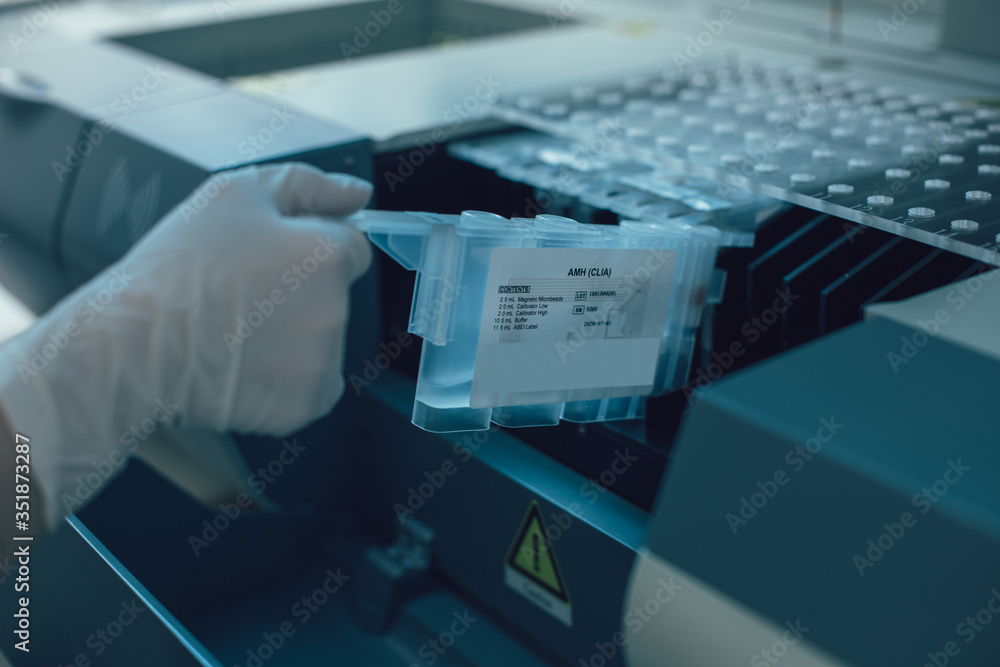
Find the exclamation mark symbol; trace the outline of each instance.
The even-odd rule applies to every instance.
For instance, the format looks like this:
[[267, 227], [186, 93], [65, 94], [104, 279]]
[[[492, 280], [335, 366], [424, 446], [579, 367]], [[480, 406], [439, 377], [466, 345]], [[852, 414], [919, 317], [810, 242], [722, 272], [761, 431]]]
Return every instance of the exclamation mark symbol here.
[[533, 565], [535, 572], [540, 572], [540, 544], [539, 535], [535, 532], [532, 537], [534, 554]]

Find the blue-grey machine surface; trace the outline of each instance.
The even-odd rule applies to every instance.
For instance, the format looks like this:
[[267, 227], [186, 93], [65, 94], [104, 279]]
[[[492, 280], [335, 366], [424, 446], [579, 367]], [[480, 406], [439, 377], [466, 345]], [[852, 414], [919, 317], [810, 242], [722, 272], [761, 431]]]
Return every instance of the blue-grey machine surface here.
[[[295, 0], [0, 2], [0, 282], [38, 315], [118, 258], [211, 174], [248, 165], [299, 161], [373, 181], [373, 209], [354, 220], [379, 250], [373, 270], [353, 288], [343, 398], [330, 415], [286, 439], [187, 431], [155, 434], [102, 494], [33, 548], [30, 654], [14, 649], [16, 634], [4, 631], [0, 652], [14, 665], [575, 665], [765, 666], [997, 665], [1000, 656], [1000, 441], [993, 418], [1000, 377], [1000, 279], [1000, 65], [995, 34], [1000, 8], [988, 0], [721, 0], [712, 3], [581, 0]], [[0, 567], [4, 618], [15, 613], [16, 562]], [[91, 486], [81, 478], [78, 501], [89, 500]]]

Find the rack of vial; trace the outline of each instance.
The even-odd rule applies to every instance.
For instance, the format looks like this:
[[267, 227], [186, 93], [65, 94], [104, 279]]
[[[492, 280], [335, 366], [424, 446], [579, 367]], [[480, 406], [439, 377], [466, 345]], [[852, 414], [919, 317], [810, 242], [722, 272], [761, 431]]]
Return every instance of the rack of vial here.
[[827, 73], [730, 61], [691, 65], [683, 74], [676, 70], [631, 77], [607, 86], [578, 86], [562, 94], [502, 100], [493, 113], [516, 124], [627, 156], [653, 169], [677, 169], [841, 217], [993, 264], [1000, 263], [1000, 111], [970, 99], [937, 99], [922, 93], [869, 84], [844, 73]]
[[507, 219], [490, 213], [470, 211], [458, 215], [364, 211], [349, 219], [396, 262], [417, 273], [408, 331], [423, 338], [412, 420], [415, 425], [433, 432], [484, 430], [493, 422], [505, 426], [552, 425], [562, 419], [585, 422], [635, 418], [644, 415], [644, 396], [678, 388], [686, 379], [703, 306], [709, 298], [721, 233], [711, 225], [625, 221], [618, 225], [593, 225], [547, 214], [528, 219]]
[[752, 247], [755, 229], [784, 206], [779, 200], [720, 184], [703, 177], [686, 174], [679, 170], [653, 169], [613, 150], [596, 151], [589, 147], [567, 139], [526, 131], [452, 143], [448, 148], [450, 155], [494, 171], [502, 178], [533, 186], [538, 202], [547, 202], [550, 208], [571, 211], [574, 219], [588, 222], [595, 210], [607, 210], [625, 219], [661, 222], [676, 220], [690, 224], [711, 224], [722, 231], [724, 246]]

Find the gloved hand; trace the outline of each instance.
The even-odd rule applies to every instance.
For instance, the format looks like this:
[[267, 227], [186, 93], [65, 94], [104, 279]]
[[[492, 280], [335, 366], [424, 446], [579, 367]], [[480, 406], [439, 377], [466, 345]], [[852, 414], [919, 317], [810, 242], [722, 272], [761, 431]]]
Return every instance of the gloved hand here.
[[242, 169], [214, 176], [159, 222], [127, 255], [56, 305], [29, 330], [0, 348], [0, 408], [13, 428], [31, 438], [32, 472], [41, 489], [49, 526], [80, 502], [72, 493], [80, 481], [101, 470], [103, 462], [124, 458], [151, 432], [168, 424], [284, 436], [328, 412], [343, 393], [342, 363], [350, 284], [369, 268], [372, 253], [364, 236], [348, 225], [308, 217], [349, 215], [366, 205], [372, 191], [369, 183], [346, 175], [327, 174], [302, 164]]

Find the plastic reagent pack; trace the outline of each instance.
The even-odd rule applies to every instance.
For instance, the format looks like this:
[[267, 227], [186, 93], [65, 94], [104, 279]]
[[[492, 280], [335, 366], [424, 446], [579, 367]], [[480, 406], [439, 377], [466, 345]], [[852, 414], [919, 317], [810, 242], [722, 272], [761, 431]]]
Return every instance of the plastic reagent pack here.
[[491, 421], [504, 426], [553, 425], [561, 419], [584, 422], [643, 417], [646, 395], [662, 393], [682, 385], [689, 371], [695, 336], [709, 292], [721, 233], [714, 226], [624, 221], [619, 225], [590, 225], [554, 215], [509, 219], [487, 212], [467, 211], [459, 215], [364, 211], [347, 220], [369, 235], [372, 242], [405, 268], [417, 271], [408, 331], [425, 339], [421, 354], [412, 422], [427, 431], [444, 432], [488, 429]]

